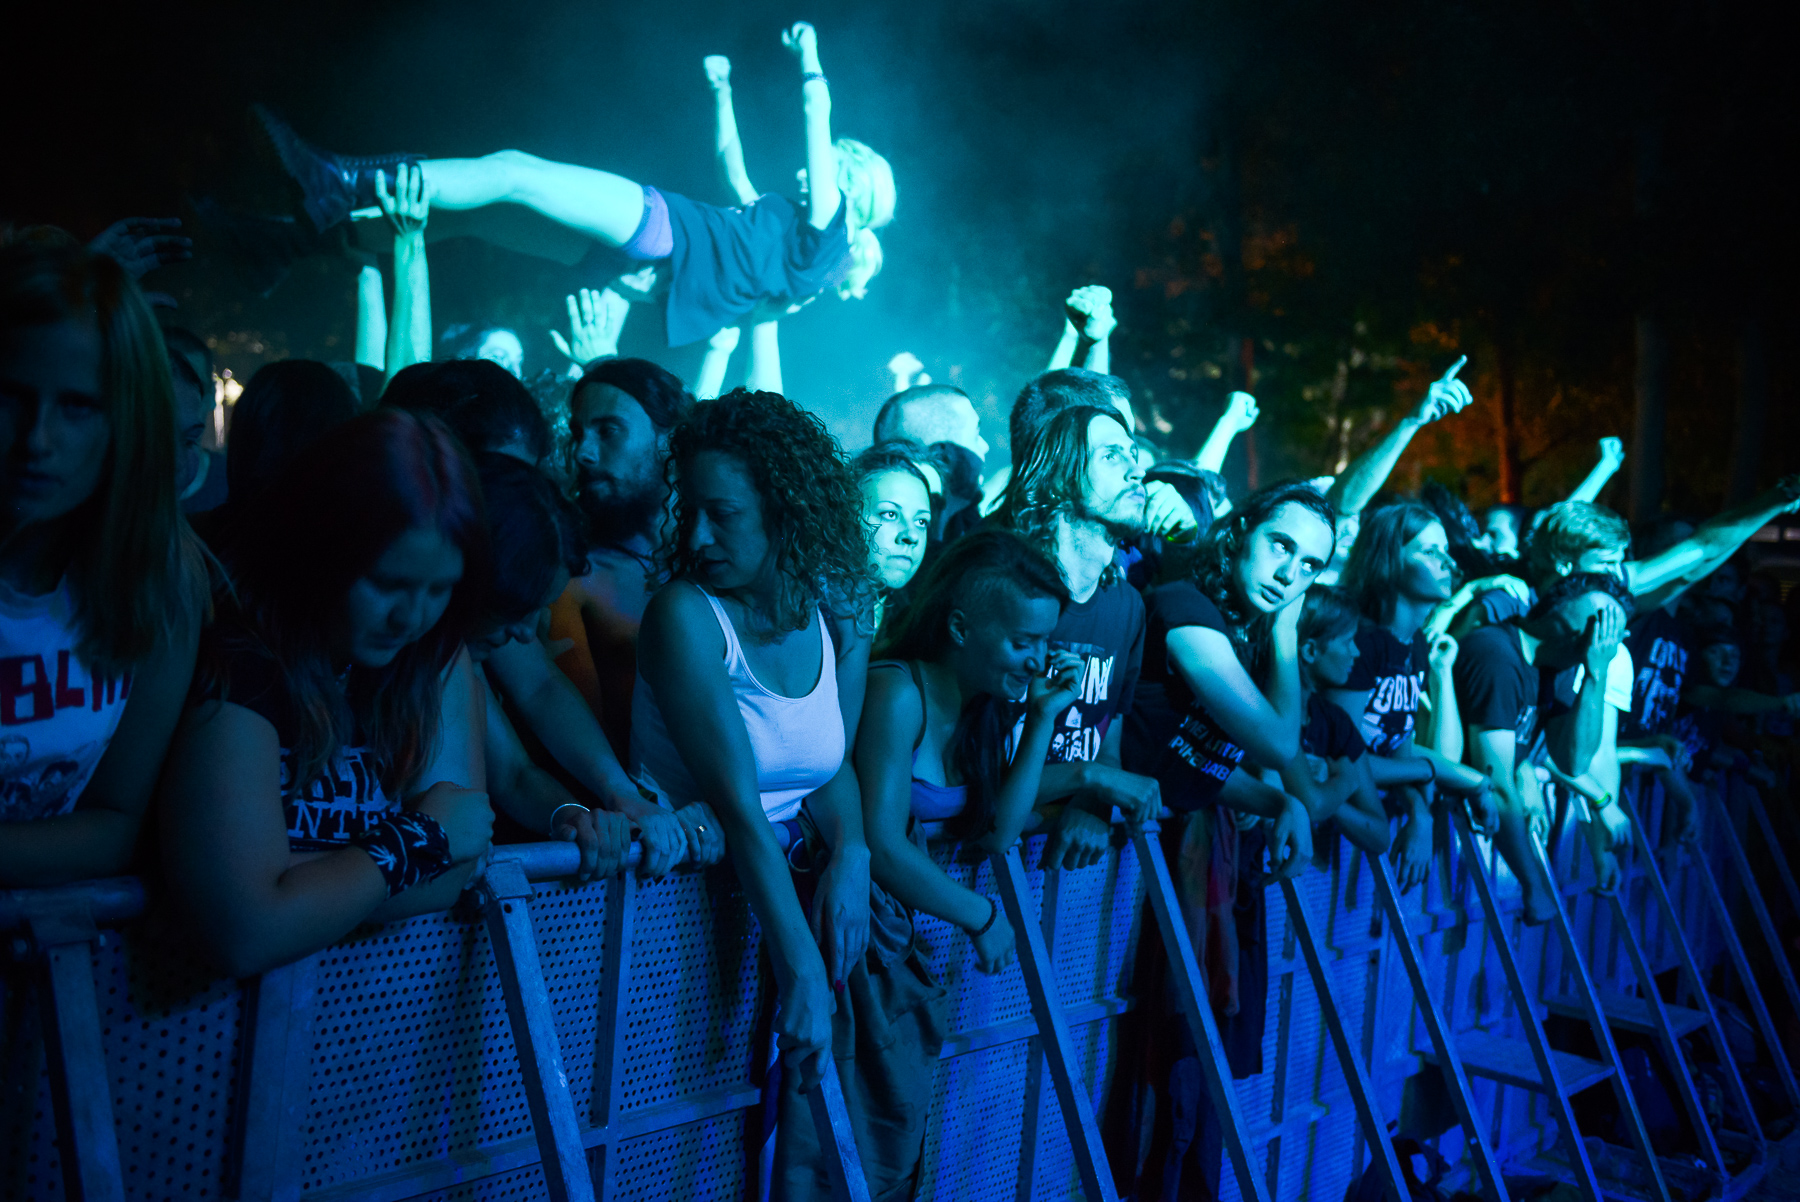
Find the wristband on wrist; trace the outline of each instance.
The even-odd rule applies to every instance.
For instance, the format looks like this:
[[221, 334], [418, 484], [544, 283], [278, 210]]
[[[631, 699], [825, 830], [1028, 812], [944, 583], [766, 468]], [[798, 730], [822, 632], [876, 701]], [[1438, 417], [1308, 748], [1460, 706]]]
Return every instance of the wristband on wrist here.
[[816, 71], [803, 72], [802, 79], [803, 84], [811, 82], [828, 83], [827, 78], [824, 73]]
[[585, 813], [591, 813], [590, 808], [579, 803], [569, 802], [560, 805], [553, 810], [547, 825], [547, 833], [554, 836], [557, 824], [556, 819], [562, 809], [571, 808], [579, 809]]
[[1615, 801], [1613, 794], [1609, 792], [1603, 792], [1599, 798], [1591, 801], [1591, 806], [1597, 811], [1605, 809]]
[[1437, 784], [1438, 774], [1435, 761], [1427, 757], [1419, 757], [1427, 764], [1430, 774], [1425, 784]]
[[447, 832], [436, 819], [420, 811], [393, 814], [381, 823], [365, 830], [350, 841], [369, 855], [386, 881], [387, 896], [391, 898], [410, 888], [434, 880], [450, 869], [452, 862]]
[[970, 933], [971, 938], [978, 938], [989, 932], [996, 923], [998, 916], [998, 904], [993, 898], [987, 898], [990, 902], [990, 915], [987, 921], [978, 929]]

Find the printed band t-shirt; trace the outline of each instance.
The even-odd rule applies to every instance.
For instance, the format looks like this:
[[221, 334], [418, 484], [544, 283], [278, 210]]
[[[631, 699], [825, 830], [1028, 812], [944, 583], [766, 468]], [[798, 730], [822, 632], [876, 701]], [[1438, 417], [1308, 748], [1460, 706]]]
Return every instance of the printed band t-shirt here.
[[335, 851], [401, 808], [401, 800], [385, 794], [373, 752], [362, 743], [362, 731], [355, 730], [347, 746], [341, 746], [326, 766], [325, 774], [303, 791], [295, 787], [294, 745], [298, 724], [280, 667], [267, 656], [250, 649], [236, 649], [227, 657], [230, 673], [227, 691], [212, 690], [209, 699], [222, 699], [255, 712], [275, 728], [280, 745], [280, 790], [291, 852]]
[[1625, 644], [1636, 666], [1631, 711], [1621, 718], [1619, 734], [1623, 738], [1639, 738], [1666, 731], [1675, 716], [1688, 668], [1690, 649], [1684, 624], [1664, 609], [1659, 608], [1632, 621]]
[[1358, 657], [1343, 690], [1369, 693], [1360, 725], [1362, 737], [1368, 749], [1378, 755], [1395, 755], [1413, 734], [1427, 667], [1427, 645], [1421, 631], [1407, 644], [1383, 627], [1366, 621], [1361, 624], [1356, 635]]
[[130, 690], [130, 676], [97, 681], [77, 655], [78, 636], [71, 589], [66, 577], [53, 592], [39, 596], [23, 594], [0, 582], [0, 822], [32, 821], [72, 812], [118, 727]]
[[1125, 730], [1122, 763], [1129, 770], [1157, 778], [1166, 804], [1177, 811], [1189, 811], [1214, 802], [1232, 770], [1240, 765], [1245, 753], [1196, 699], [1167, 653], [1168, 633], [1184, 627], [1199, 627], [1227, 634], [1227, 626], [1216, 605], [1191, 582], [1181, 581], [1160, 586], [1150, 592], [1143, 673]]
[[1137, 592], [1121, 582], [1098, 589], [1088, 601], [1068, 606], [1049, 640], [1050, 650], [1072, 650], [1084, 660], [1080, 693], [1075, 703], [1059, 717], [1046, 759], [1046, 764], [1095, 760], [1110, 723], [1131, 711], [1143, 661], [1146, 623], [1144, 600]]

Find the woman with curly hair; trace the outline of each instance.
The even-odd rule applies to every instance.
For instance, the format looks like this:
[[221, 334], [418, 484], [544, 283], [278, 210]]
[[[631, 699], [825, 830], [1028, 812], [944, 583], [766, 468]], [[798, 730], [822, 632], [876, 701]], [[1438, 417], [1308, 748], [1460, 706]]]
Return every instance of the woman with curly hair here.
[[[318, 151], [266, 111], [258, 112], [272, 147], [304, 195], [306, 214], [320, 233], [373, 206], [401, 165], [418, 163], [433, 210], [500, 209], [474, 229], [498, 242], [575, 263], [599, 243], [638, 263], [668, 263], [668, 345], [688, 345], [743, 322], [759, 310], [779, 311], [834, 286], [842, 297], [861, 297], [883, 261], [874, 231], [892, 221], [896, 200], [893, 173], [887, 161], [859, 141], [830, 137], [831, 98], [812, 25], [801, 22], [784, 31], [782, 39], [802, 68], [806, 146], [806, 200], [798, 203], [776, 194], [747, 195], [741, 153], [721, 155], [744, 203], [732, 209], [709, 205], [607, 172], [506, 150], [477, 158], [427, 159], [403, 154], [354, 159]], [[728, 68], [710, 62], [707, 69], [723, 105], [729, 105]], [[529, 210], [541, 220], [528, 231], [521, 231], [518, 210]]]
[[[640, 785], [666, 799], [690, 835], [689, 859], [715, 863], [729, 851], [772, 958], [778, 992], [776, 1031], [786, 1067], [776, 1168], [788, 1196], [830, 1193], [803, 1090], [814, 1086], [835, 1044], [845, 1055], [846, 985], [853, 999], [865, 986], [864, 952], [889, 964], [892, 949], [870, 944], [869, 852], [864, 838], [859, 790], [847, 757], [860, 717], [868, 658], [866, 619], [873, 600], [858, 493], [837, 445], [819, 420], [778, 394], [741, 390], [695, 405], [670, 434], [669, 453], [676, 488], [675, 533], [664, 554], [670, 582], [648, 603], [640, 629], [630, 759]], [[859, 1073], [843, 1081], [854, 1115], [862, 1111]], [[864, 1146], [862, 1155], [873, 1186], [880, 1175], [877, 1148]]]

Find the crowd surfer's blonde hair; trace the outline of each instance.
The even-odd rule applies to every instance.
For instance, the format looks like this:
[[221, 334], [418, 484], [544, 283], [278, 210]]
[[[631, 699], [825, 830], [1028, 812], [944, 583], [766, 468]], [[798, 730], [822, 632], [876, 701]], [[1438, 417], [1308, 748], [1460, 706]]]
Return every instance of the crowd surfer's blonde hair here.
[[852, 265], [849, 275], [837, 286], [840, 296], [846, 299], [865, 297], [868, 284], [882, 268], [883, 256], [880, 244], [873, 231], [890, 223], [896, 210], [897, 196], [892, 169], [886, 160], [865, 144], [852, 139], [841, 138], [836, 141], [838, 186], [845, 207]]

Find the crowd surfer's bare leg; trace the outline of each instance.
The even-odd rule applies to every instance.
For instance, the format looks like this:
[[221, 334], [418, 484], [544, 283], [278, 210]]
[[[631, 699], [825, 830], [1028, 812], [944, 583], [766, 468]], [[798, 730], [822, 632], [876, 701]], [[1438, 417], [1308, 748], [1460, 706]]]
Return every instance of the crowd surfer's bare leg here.
[[422, 163], [435, 209], [469, 210], [502, 203], [520, 204], [570, 229], [615, 247], [628, 242], [639, 225], [645, 207], [641, 184], [604, 171], [550, 161], [518, 151], [508, 150], [473, 159], [431, 159]]

